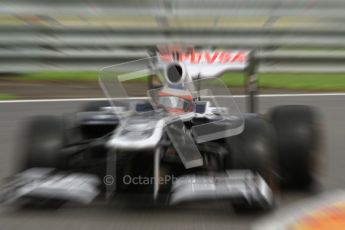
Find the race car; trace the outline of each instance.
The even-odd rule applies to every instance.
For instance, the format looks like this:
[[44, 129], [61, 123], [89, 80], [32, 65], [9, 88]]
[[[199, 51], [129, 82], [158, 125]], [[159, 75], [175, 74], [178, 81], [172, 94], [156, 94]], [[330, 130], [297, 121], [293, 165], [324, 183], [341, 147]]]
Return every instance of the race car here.
[[[100, 72], [99, 81], [108, 101], [93, 101], [85, 105], [79, 112], [61, 117], [49, 116], [41, 116], [32, 118], [23, 132], [21, 165], [18, 173], [11, 178], [2, 190], [0, 197], [4, 203], [42, 201], [47, 205], [54, 202], [73, 201], [88, 203], [97, 197], [109, 200], [117, 193], [150, 193], [150, 201], [172, 205], [222, 199], [232, 204], [235, 210], [270, 210], [275, 204], [280, 188], [311, 188], [318, 182], [315, 173], [318, 168], [320, 149], [319, 115], [315, 108], [299, 105], [277, 106], [264, 115], [256, 113], [255, 90], [255, 63], [252, 52], [245, 50], [219, 50], [159, 52], [149, 58], [104, 68]], [[229, 71], [244, 71], [247, 75], [250, 112], [241, 113], [228, 88], [219, 77]]]

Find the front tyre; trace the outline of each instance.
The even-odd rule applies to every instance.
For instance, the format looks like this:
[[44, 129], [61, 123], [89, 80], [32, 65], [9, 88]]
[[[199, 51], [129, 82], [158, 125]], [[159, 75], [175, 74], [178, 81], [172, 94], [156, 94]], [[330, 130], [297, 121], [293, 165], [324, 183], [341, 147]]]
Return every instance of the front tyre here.
[[22, 159], [21, 170], [24, 170], [35, 167], [40, 167], [61, 169], [64, 168], [66, 163], [65, 160], [60, 152], [60, 150], [64, 147], [65, 139], [63, 120], [59, 118], [51, 116], [38, 116], [40, 117], [35, 117], [29, 120], [27, 123], [23, 133], [22, 154], [23, 154]]
[[226, 168], [233, 169], [241, 169], [250, 170], [255, 173], [257, 173], [262, 177], [269, 187], [272, 192], [272, 202], [267, 203], [263, 202], [254, 202], [250, 203], [244, 200], [235, 200], [233, 203], [233, 207], [236, 212], [259, 211], [271, 210], [275, 204], [276, 197], [279, 193], [277, 176], [276, 175], [276, 161], [275, 157], [276, 148], [273, 127], [266, 121], [258, 117], [248, 117], [245, 121], [245, 130], [240, 134], [228, 139], [227, 143], [230, 149], [231, 154], [226, 157]]
[[[65, 141], [64, 123], [62, 119], [51, 116], [41, 116], [32, 118], [28, 121], [23, 132], [21, 151], [22, 157], [19, 167], [19, 171], [24, 171], [31, 168], [41, 168], [66, 169], [66, 160], [61, 152], [62, 148], [64, 147]], [[21, 206], [22, 208], [47, 209], [56, 209], [63, 205], [66, 201], [61, 199], [46, 199], [42, 198], [28, 197]]]
[[316, 185], [317, 179], [316, 174], [318, 173], [320, 164], [320, 156], [321, 139], [319, 115], [314, 107], [299, 105], [287, 105], [285, 106], [279, 106], [272, 109], [269, 114], [270, 120], [275, 129], [277, 137], [278, 151], [278, 158], [282, 186], [286, 188], [304, 189], [311, 188]]

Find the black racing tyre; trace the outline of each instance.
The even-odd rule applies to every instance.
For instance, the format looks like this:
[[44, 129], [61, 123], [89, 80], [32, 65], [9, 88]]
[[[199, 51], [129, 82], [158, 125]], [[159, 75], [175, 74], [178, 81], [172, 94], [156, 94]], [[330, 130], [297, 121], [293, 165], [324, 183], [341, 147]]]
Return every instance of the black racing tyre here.
[[[66, 169], [67, 162], [61, 151], [65, 145], [65, 132], [63, 119], [52, 116], [39, 116], [28, 120], [23, 132], [21, 150], [22, 158], [20, 162], [19, 171], [21, 171], [35, 167], [50, 168], [58, 169], [62, 170]], [[52, 210], [60, 207], [67, 201], [62, 199], [29, 198], [27, 198], [24, 203], [19, 204], [20, 208], [31, 209], [47, 209]]]
[[258, 117], [248, 117], [245, 121], [245, 127], [242, 133], [227, 140], [228, 147], [230, 150], [230, 154], [225, 159], [226, 168], [231, 169], [243, 169], [250, 170], [255, 173], [258, 173], [266, 182], [272, 191], [273, 195], [273, 202], [264, 204], [260, 203], [251, 203], [241, 200], [233, 202], [233, 207], [236, 212], [259, 211], [271, 210], [274, 207], [276, 198], [279, 193], [278, 179], [276, 175], [276, 145], [273, 127], [266, 121]]
[[20, 170], [23, 170], [35, 167], [43, 167], [60, 169], [64, 168], [66, 163], [60, 151], [64, 147], [65, 139], [63, 120], [59, 118], [51, 116], [41, 116], [32, 118], [28, 121], [24, 130], [22, 138], [23, 138], [22, 143], [21, 149], [22, 159], [21, 163]]
[[314, 187], [317, 183], [317, 178], [315, 176], [320, 169], [320, 144], [321, 140], [320, 135], [320, 120], [318, 111], [313, 107], [301, 105], [288, 105], [284, 106], [279, 106], [272, 109], [269, 114], [270, 120], [275, 129], [277, 137], [278, 158], [279, 168], [280, 168], [281, 184], [284, 188], [303, 189], [308, 189]]

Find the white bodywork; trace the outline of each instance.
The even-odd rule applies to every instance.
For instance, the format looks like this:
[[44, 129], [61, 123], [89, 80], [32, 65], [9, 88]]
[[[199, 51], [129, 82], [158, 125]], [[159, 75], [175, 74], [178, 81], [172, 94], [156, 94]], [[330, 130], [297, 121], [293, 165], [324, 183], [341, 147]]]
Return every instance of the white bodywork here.
[[[243, 70], [249, 66], [249, 60], [250, 50], [201, 50], [191, 52], [187, 52], [179, 51], [179, 57], [178, 62], [182, 64], [183, 67], [192, 79], [201, 78], [214, 78], [218, 76], [227, 71], [239, 71]], [[158, 65], [163, 68], [167, 65], [174, 61], [174, 54], [170, 52], [165, 53], [159, 52], [157, 53], [158, 61]]]
[[165, 126], [170, 123], [177, 119], [181, 119], [182, 121], [191, 120], [195, 116], [195, 112], [191, 112], [176, 117], [172, 116], [167, 116], [163, 117], [156, 121], [151, 119], [151, 125], [143, 121], [143, 123], [135, 125], [132, 125], [131, 129], [127, 129], [131, 119], [123, 121], [120, 125], [116, 130], [109, 141], [107, 142], [107, 146], [114, 149], [129, 150], [137, 150], [154, 149], [158, 144], [162, 137], [164, 130]]
[[260, 203], [263, 205], [269, 206], [273, 205], [273, 198], [272, 191], [262, 177], [246, 170], [232, 170], [222, 174], [219, 173], [211, 176], [193, 175], [189, 175], [178, 178], [173, 184], [172, 190], [172, 194], [170, 198], [170, 204], [176, 204], [188, 201], [208, 199], [244, 198], [249, 203]]
[[72, 174], [60, 172], [61, 173], [54, 173], [54, 168], [31, 168], [14, 176], [8, 184], [4, 184], [0, 192], [0, 201], [8, 204], [29, 198], [61, 199], [62, 200], [72, 201], [80, 203], [87, 204], [94, 200], [94, 199], [99, 193], [98, 186], [100, 183], [98, 177], [90, 174], [72, 173]]

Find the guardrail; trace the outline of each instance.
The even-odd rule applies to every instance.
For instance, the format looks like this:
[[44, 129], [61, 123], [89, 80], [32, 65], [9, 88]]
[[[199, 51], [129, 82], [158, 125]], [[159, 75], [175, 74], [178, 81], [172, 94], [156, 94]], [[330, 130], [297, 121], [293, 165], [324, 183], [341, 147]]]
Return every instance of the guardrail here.
[[[13, 53], [12, 51], [7, 53], [0, 51], [0, 72], [18, 72], [41, 71], [96, 71], [105, 66], [113, 65], [141, 58], [148, 57], [146, 50], [128, 50], [118, 49], [120, 50], [96, 51], [83, 50], [79, 51], [74, 50], [70, 51], [49, 51], [45, 50], [32, 52], [23, 52]], [[259, 62], [259, 72], [345, 72], [345, 52], [303, 51], [258, 51], [255, 56]]]
[[300, 1], [268, 0], [253, 1], [251, 0], [223, 0], [201, 1], [179, 0], [163, 0], [157, 1], [151, 0], [133, 1], [129, 0], [125, 1], [111, 1], [107, 0], [97, 1], [87, 1], [79, 0], [69, 1], [65, 0], [55, 1], [18, 0], [16, 1], [6, 1], [6, 6], [0, 9], [0, 13], [27, 14], [40, 14], [43, 12], [49, 15], [58, 13], [61, 15], [77, 15], [88, 16], [93, 13], [100, 13], [106, 16], [110, 15], [143, 16], [149, 15], [156, 16], [198, 16], [202, 15], [213, 16], [226, 16], [233, 15], [238, 16], [241, 10], [240, 14], [246, 16], [265, 16], [269, 15], [276, 16], [297, 16], [303, 14], [307, 16], [326, 17], [330, 16], [344, 18], [343, 10], [345, 6], [344, 0], [298, 0]]
[[[11, 18], [9, 24], [0, 21], [0, 72], [57, 71], [78, 71], [82, 70], [95, 71], [102, 67], [140, 58], [147, 57], [147, 49], [152, 49], [158, 45], [171, 44], [181, 44], [204, 48], [245, 49], [255, 49], [259, 63], [259, 72], [345, 72], [345, 26], [343, 25], [345, 5], [344, 0], [306, 0], [292, 1], [263, 0], [259, 2], [251, 0], [217, 0], [211, 1], [173, 0], [113, 1], [105, 0], [92, 2], [80, 0], [68, 1], [19, 0], [14, 2], [8, 1], [0, 6], [0, 15], [7, 15]], [[307, 51], [295, 51], [299, 49]]]
[[[6, 27], [2, 26], [0, 30], [0, 72], [20, 72], [49, 70], [53, 71], [66, 70], [70, 71], [85, 70], [95, 71], [101, 67], [145, 57], [147, 56], [147, 49], [152, 49], [158, 45], [179, 43], [209, 48], [245, 48], [258, 50], [256, 58], [260, 61], [259, 72], [345, 72], [345, 31], [326, 28], [320, 31], [300, 29], [289, 30], [265, 29], [216, 29], [210, 30], [192, 29], [188, 30], [182, 29], [167, 29], [163, 30], [153, 29], [130, 29], [114, 30], [98, 28], [54, 28], [38, 26], [30, 26]], [[279, 47], [312, 49], [308, 51], [275, 50]], [[321, 47], [335, 51], [316, 51]]]
[[151, 48], [157, 45], [178, 43], [189, 44], [197, 46], [208, 47], [216, 46], [218, 47], [237, 48], [241, 47], [261, 49], [269, 49], [281, 47], [286, 47], [305, 48], [309, 47], [339, 48], [345, 48], [345, 30], [329, 29], [323, 29], [319, 30], [311, 29], [291, 29], [287, 30], [279, 29], [191, 29], [176, 29], [172, 28], [160, 29], [122, 29], [82, 28], [53, 28], [41, 26], [28, 26], [8, 27], [4, 26], [0, 28], [0, 47], [44, 47], [52, 49], [69, 48], [116, 48], [120, 47], [141, 48]]

